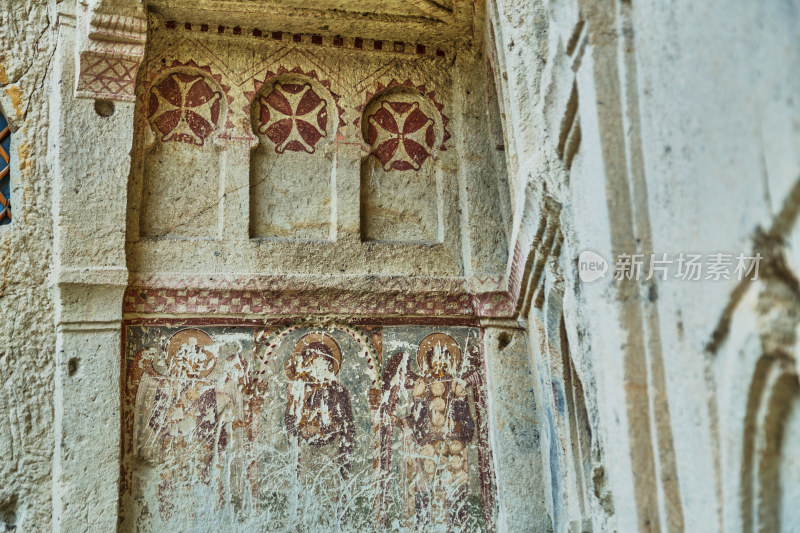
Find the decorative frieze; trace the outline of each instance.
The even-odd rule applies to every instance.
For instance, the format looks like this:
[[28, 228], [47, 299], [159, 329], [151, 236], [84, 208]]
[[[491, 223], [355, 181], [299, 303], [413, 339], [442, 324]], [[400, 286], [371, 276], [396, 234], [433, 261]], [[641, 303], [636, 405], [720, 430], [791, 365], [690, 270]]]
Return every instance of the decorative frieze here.
[[81, 97], [131, 102], [135, 100], [135, 83], [138, 69], [143, 57], [146, 38], [147, 20], [142, 16], [126, 16], [91, 13], [88, 32], [84, 39], [85, 48], [80, 51], [80, 64], [77, 79], [76, 96]]

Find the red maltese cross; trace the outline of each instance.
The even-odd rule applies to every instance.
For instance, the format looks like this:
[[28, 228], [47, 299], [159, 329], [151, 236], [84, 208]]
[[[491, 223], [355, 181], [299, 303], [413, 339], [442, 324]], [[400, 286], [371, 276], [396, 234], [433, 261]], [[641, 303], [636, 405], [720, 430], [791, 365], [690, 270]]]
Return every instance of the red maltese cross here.
[[310, 84], [285, 83], [287, 84], [276, 83], [270, 93], [261, 97], [260, 122], [258, 132], [267, 136], [275, 145], [275, 151], [280, 154], [287, 150], [301, 152], [314, 153], [317, 142], [325, 136], [327, 127], [327, 102], [315, 93]]
[[372, 147], [372, 153], [383, 166], [384, 170], [419, 170], [423, 162], [430, 156], [435, 140], [433, 125], [434, 121], [423, 113], [418, 102], [393, 102], [383, 101], [375, 113], [368, 117], [367, 141]]
[[212, 89], [203, 76], [184, 73], [173, 73], [153, 87], [149, 101], [149, 117], [155, 129], [161, 133], [162, 142], [171, 141], [182, 142], [202, 146], [209, 135], [213, 132], [220, 117], [222, 93]]

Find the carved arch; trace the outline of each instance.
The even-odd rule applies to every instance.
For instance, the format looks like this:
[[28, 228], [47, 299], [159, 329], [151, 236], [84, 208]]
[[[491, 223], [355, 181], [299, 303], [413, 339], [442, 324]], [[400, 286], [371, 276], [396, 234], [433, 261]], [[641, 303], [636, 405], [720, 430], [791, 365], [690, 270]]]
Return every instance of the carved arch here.
[[339, 125], [336, 99], [329, 89], [316, 79], [308, 75], [294, 72], [289, 72], [272, 77], [256, 92], [251, 105], [251, 124], [254, 134], [261, 139], [267, 138], [274, 146], [275, 153], [283, 155], [284, 151], [314, 153], [318, 146], [322, 147], [333, 140]]
[[180, 142], [201, 146], [216, 132], [220, 130], [227, 113], [227, 104], [222, 86], [204, 71], [187, 67], [179, 67], [162, 71], [150, 86], [147, 96], [146, 112], [150, 126], [161, 142]]
[[363, 139], [369, 147], [370, 155], [378, 160], [385, 171], [419, 170], [426, 159], [435, 157], [435, 148], [442, 145], [443, 131], [442, 123], [434, 104], [423, 94], [414, 89], [402, 86], [394, 86], [386, 89], [373, 96], [366, 105], [362, 114], [361, 127]]
[[[251, 238], [286, 240], [333, 240], [335, 232], [335, 140], [339, 134], [342, 110], [338, 105], [339, 96], [331, 91], [329, 80], [320, 80], [315, 71], [306, 72], [298, 67], [291, 69], [281, 67], [275, 72], [269, 71], [263, 81], [254, 82], [254, 91], [244, 93], [248, 100], [252, 134], [258, 139], [250, 156], [250, 223], [249, 234]], [[303, 168], [303, 180], [296, 179], [298, 168]]]
[[[202, 67], [191, 61], [185, 63], [175, 62], [154, 74], [142, 86], [139, 117], [146, 122], [139, 130], [142, 159], [141, 205], [139, 224], [140, 236], [150, 238], [218, 238], [220, 234], [221, 198], [219, 193], [221, 180], [220, 144], [216, 141], [233, 128], [228, 118], [230, 102], [227, 87], [222, 84], [222, 75], [213, 75], [209, 66]], [[196, 170], [189, 173], [183, 171], [187, 166]]]
[[445, 205], [443, 185], [443, 169], [436, 152], [443, 150], [448, 135], [446, 128], [446, 118], [441, 112], [442, 106], [432, 99], [433, 92], [426, 93], [423, 86], [395, 82], [386, 87], [380, 86], [375, 94], [367, 93], [368, 98], [358, 120], [364, 145], [361, 166], [361, 236], [364, 241], [419, 243], [434, 244], [443, 242]]
[[[795, 358], [786, 352], [779, 351], [762, 356], [756, 366], [748, 396], [743, 446], [741, 495], [743, 524], [743, 531], [785, 531], [781, 528], [792, 525], [783, 523], [783, 512], [790, 506], [795, 506], [796, 502], [786, 501], [787, 495], [783, 493], [786, 477], [798, 472], [798, 467], [792, 470], [786, 468], [784, 461], [792, 461], [791, 454], [784, 453], [787, 446], [796, 446], [796, 440], [792, 440], [792, 434], [796, 437], [800, 434], [800, 424], [797, 420], [790, 426], [792, 419], [800, 419], [800, 379]], [[791, 432], [793, 427], [794, 432], [787, 435], [787, 429]]]

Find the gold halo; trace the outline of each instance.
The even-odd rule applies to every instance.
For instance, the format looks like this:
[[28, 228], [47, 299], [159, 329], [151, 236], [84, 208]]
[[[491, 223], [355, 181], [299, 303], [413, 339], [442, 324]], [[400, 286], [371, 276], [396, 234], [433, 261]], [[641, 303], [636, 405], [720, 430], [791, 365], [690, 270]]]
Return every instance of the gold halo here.
[[333, 374], [337, 375], [340, 369], [342, 358], [342, 354], [341, 349], [335, 339], [331, 336], [325, 333], [308, 333], [300, 338], [293, 349], [291, 355], [287, 359], [285, 363], [285, 371], [288, 377], [293, 380], [297, 378], [290, 362], [300, 357], [304, 348], [313, 343], [318, 342], [322, 343], [329, 348], [333, 356], [334, 367]]
[[428, 371], [425, 355], [428, 350], [439, 344], [443, 345], [450, 353], [451, 357], [451, 370], [454, 371], [459, 368], [461, 362], [462, 352], [457, 342], [450, 335], [443, 333], [434, 333], [425, 337], [420, 344], [417, 353], [417, 361], [419, 369], [426, 375]]
[[190, 328], [176, 332], [168, 341], [167, 354], [167, 368], [170, 368], [170, 364], [174, 358], [181, 346], [187, 343], [191, 338], [195, 338], [198, 344], [206, 355], [206, 361], [212, 360], [212, 364], [209, 366], [208, 370], [198, 373], [198, 377], [207, 377], [213, 370], [216, 364], [213, 353], [204, 349], [214, 342], [208, 334], [198, 329]]

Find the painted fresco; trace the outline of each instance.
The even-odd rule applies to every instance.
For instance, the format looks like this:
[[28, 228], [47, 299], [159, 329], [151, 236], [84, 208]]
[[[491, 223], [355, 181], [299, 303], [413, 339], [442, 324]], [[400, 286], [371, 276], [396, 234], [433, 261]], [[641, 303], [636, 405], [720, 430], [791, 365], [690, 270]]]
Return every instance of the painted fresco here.
[[124, 354], [123, 415], [122, 530], [174, 529], [196, 531], [238, 530], [347, 531], [493, 531], [494, 497], [486, 423], [484, 366], [479, 328], [467, 327], [382, 326], [302, 323], [290, 325], [258, 326], [127, 325]]

